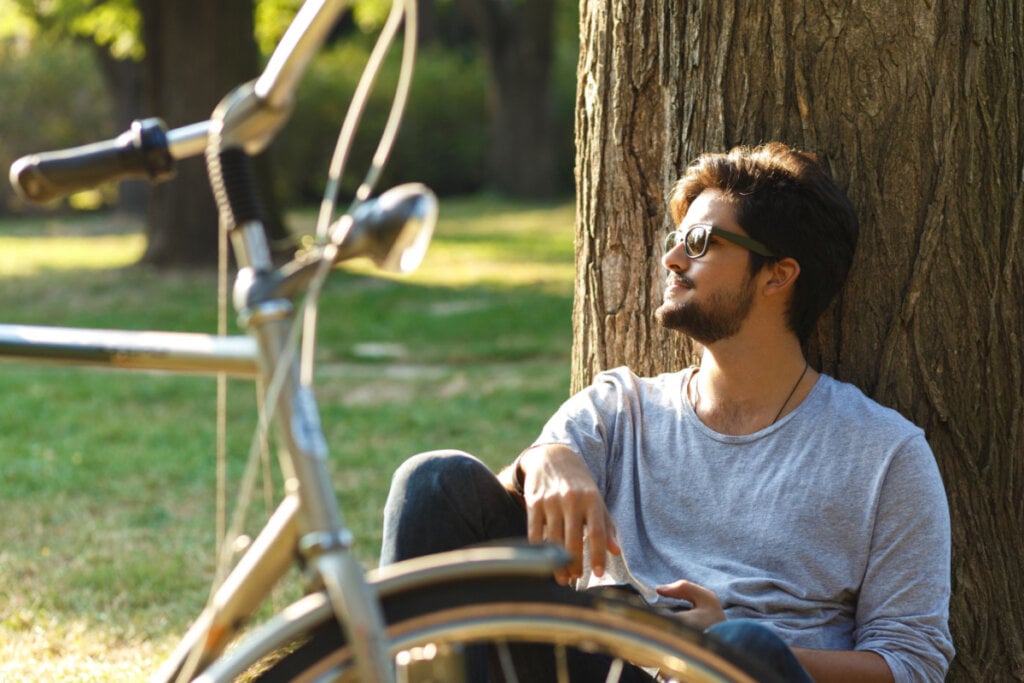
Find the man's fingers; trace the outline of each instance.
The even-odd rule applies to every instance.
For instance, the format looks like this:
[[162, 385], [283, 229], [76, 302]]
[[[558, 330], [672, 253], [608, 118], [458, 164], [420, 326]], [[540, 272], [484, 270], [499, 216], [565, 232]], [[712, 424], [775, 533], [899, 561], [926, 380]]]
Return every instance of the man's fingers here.
[[607, 508], [603, 508], [603, 512], [607, 531], [607, 551], [615, 555], [621, 555], [622, 553], [618, 540], [617, 529], [613, 520], [607, 510]]
[[680, 580], [673, 583], [659, 586], [656, 589], [659, 594], [664, 596], [689, 601], [692, 605], [692, 609], [677, 613], [678, 618], [693, 627], [703, 630], [727, 618], [716, 594], [710, 589], [692, 582], [684, 580]]
[[541, 540], [546, 541], [559, 546], [565, 547], [565, 520], [563, 510], [558, 505], [547, 502], [543, 505], [544, 517], [543, 533]]
[[[550, 542], [562, 545], [561, 541], [553, 538], [547, 531], [551, 522], [543, 506], [538, 504], [527, 505], [527, 528], [528, 540], [532, 543]], [[554, 574], [555, 581], [561, 585], [567, 585], [574, 576], [570, 575], [571, 566], [567, 569], [557, 570]], [[561, 528], [561, 522], [558, 527]]]
[[581, 576], [582, 572], [583, 537], [583, 527], [578, 516], [572, 515], [565, 516], [564, 531], [565, 548], [571, 557], [568, 569], [571, 578], [575, 579]]
[[610, 520], [602, 501], [597, 501], [590, 509], [587, 517], [586, 528], [589, 556], [589, 562], [592, 572], [599, 577], [604, 575], [606, 564], [606, 553], [614, 542], [612, 538], [614, 534], [614, 526], [610, 524]]
[[[524, 499], [527, 511], [527, 538], [532, 543], [547, 542], [564, 547], [571, 557], [568, 566], [555, 575], [560, 584], [582, 576], [585, 547], [589, 543], [589, 565], [598, 576], [604, 573], [606, 552], [620, 553], [614, 535], [614, 528], [604, 502], [582, 460], [573, 454], [571, 459], [562, 459], [565, 471], [540, 462], [533, 465], [544, 465], [525, 468], [530, 460], [524, 458]], [[544, 453], [538, 451], [529, 457], [537, 458]]]
[[544, 540], [545, 513], [542, 507], [535, 504], [527, 504], [527, 534], [529, 542], [534, 543], [538, 543]]
[[562, 586], [567, 586], [574, 578], [570, 576], [569, 572], [563, 569], [555, 571], [554, 576], [555, 582]]
[[692, 603], [697, 607], [712, 602], [717, 602], [717, 596], [713, 591], [698, 584], [685, 580], [679, 580], [670, 584], [662, 585], [656, 588], [657, 592], [661, 595], [672, 598], [686, 600]]

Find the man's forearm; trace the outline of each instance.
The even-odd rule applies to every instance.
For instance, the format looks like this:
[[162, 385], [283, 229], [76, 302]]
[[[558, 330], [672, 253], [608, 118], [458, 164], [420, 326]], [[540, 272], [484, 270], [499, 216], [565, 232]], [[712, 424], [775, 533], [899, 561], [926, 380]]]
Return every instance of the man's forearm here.
[[802, 648], [792, 648], [795, 655], [817, 683], [869, 683], [873, 682], [890, 683], [894, 680], [891, 671], [881, 655], [870, 651], [849, 651], [821, 650]]
[[523, 462], [525, 457], [535, 451], [543, 453], [560, 451], [579, 457], [565, 445], [554, 443], [543, 443], [531, 446], [523, 450], [512, 463], [501, 470], [497, 476], [500, 482], [505, 488], [515, 495], [522, 497], [524, 493], [522, 489], [525, 479], [525, 472], [523, 468]]

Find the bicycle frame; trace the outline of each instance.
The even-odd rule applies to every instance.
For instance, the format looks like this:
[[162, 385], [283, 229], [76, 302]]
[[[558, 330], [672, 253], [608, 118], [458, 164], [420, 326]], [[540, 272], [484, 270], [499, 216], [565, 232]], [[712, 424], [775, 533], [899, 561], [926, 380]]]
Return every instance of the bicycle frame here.
[[[239, 267], [235, 288], [236, 308], [250, 336], [239, 337], [2, 325], [0, 329], [0, 356], [127, 369], [228, 374], [260, 378], [266, 389], [277, 429], [281, 467], [287, 495], [265, 527], [216, 592], [214, 597], [155, 680], [189, 680], [216, 659], [294, 561], [297, 549], [329, 595], [331, 605], [358, 655], [361, 676], [367, 681], [384, 681], [393, 678], [383, 622], [376, 598], [350, 548], [352, 537], [342, 522], [327, 466], [327, 449], [313, 392], [300, 381], [298, 362], [288, 344], [295, 311], [291, 301], [275, 292], [275, 274], [262, 223], [248, 207], [254, 189], [233, 183], [218, 196], [222, 227], [230, 235]], [[205, 152], [215, 188], [226, 166], [263, 150], [287, 119], [298, 81], [345, 6], [343, 0], [308, 0], [300, 9], [260, 77], [228, 94], [210, 120], [167, 133], [166, 150], [174, 160]], [[31, 176], [21, 186], [32, 189]], [[11, 170], [15, 180], [18, 163]]]
[[0, 358], [37, 362], [97, 367], [135, 371], [164, 371], [185, 374], [205, 375], [223, 373], [233, 377], [256, 379], [259, 370], [256, 345], [252, 337], [243, 335], [223, 336], [194, 333], [88, 329], [41, 326], [0, 324]]
[[[329, 608], [344, 630], [363, 682], [393, 681], [394, 673], [376, 585], [378, 574], [390, 590], [494, 572], [547, 576], [567, 562], [564, 552], [550, 548], [496, 548], [452, 553], [430, 561], [410, 561], [367, 576], [350, 550], [353, 537], [342, 521], [327, 464], [328, 451], [312, 389], [303, 383], [292, 332], [297, 312], [293, 302], [325, 267], [344, 257], [349, 240], [375, 258], [386, 258], [360, 240], [360, 219], [400, 233], [407, 212], [423, 210], [417, 200], [426, 197], [427, 213], [436, 213], [436, 201], [428, 191], [416, 189], [392, 196], [400, 219], [389, 219], [385, 193], [371, 210], [366, 202], [341, 219], [332, 232], [342, 233], [309, 257], [301, 257], [275, 271], [247, 171], [250, 156], [263, 150], [286, 121], [298, 81], [346, 4], [341, 0], [306, 0], [259, 78], [228, 94], [208, 120], [164, 133], [155, 120], [140, 122], [116, 140], [17, 161], [10, 172], [16, 187], [31, 199], [48, 198], [86, 184], [75, 177], [77, 158], [90, 157], [94, 183], [98, 172], [123, 178], [123, 154], [114, 163], [111, 152], [140, 154], [136, 172], [158, 180], [168, 177], [173, 160], [205, 153], [220, 211], [222, 228], [229, 233], [239, 267], [234, 288], [234, 304], [248, 335], [225, 336], [172, 332], [141, 332], [0, 324], [0, 359], [193, 374], [223, 374], [262, 381], [269, 413], [274, 419], [286, 495], [261, 531], [216, 590], [207, 605], [153, 681], [229, 680], [310, 623], [309, 617]], [[307, 598], [276, 616], [225, 655], [225, 650], [299, 556], [313, 579]], [[154, 145], [167, 157], [152, 167]], [[396, 233], [387, 240], [409, 239]]]
[[[568, 561], [564, 551], [550, 546], [504, 547], [468, 550], [403, 562], [365, 576], [348, 551], [348, 534], [339, 517], [335, 526], [308, 531], [299, 518], [303, 505], [318, 504], [317, 494], [334, 500], [333, 493], [302, 488], [300, 476], [316, 476], [321, 481], [329, 481], [325, 460], [312, 453], [312, 472], [295, 476], [291, 494], [286, 496], [172, 654], [151, 680], [169, 682], [210, 670], [201, 681], [233, 680], [249, 662], [281, 645], [317, 621], [325, 610], [331, 610], [342, 624], [362, 626], [351, 638], [383, 635], [382, 625], [373, 624], [373, 616], [357, 612], [351, 596], [363, 597], [373, 606], [377, 589], [385, 592], [492, 574], [548, 576]], [[131, 372], [157, 371], [184, 374], [228, 373], [239, 378], [259, 378], [258, 349], [253, 337], [169, 332], [146, 332], [0, 324], [0, 359], [124, 370]], [[277, 615], [227, 656], [220, 655], [295, 561], [297, 549], [322, 553], [319, 574], [334, 579], [337, 594], [347, 598], [338, 603], [329, 592], [316, 591], [285, 612]], [[285, 391], [279, 401], [293, 406], [297, 402]], [[368, 647], [386, 648], [386, 643], [375, 640]], [[311, 412], [303, 419], [316, 421]]]

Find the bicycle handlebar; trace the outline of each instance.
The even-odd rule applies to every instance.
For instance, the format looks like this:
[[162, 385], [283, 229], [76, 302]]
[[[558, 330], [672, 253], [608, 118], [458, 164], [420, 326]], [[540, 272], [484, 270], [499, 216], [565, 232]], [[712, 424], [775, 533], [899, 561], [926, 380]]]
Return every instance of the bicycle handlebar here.
[[[129, 130], [112, 139], [67, 149], [28, 155], [17, 160], [10, 168], [10, 181], [17, 193], [28, 202], [43, 203], [109, 181], [138, 178], [161, 182], [174, 176], [174, 160], [197, 155], [204, 151], [211, 122], [205, 121], [169, 131], [160, 119], [152, 118], [133, 122]], [[286, 117], [300, 79], [312, 57], [321, 45], [346, 4], [344, 0], [307, 0], [302, 6], [259, 78], [242, 90], [248, 101], [236, 109], [237, 118], [232, 121], [231, 139], [225, 143], [244, 147], [251, 154], [263, 148]]]
[[113, 180], [144, 178], [157, 182], [174, 177], [174, 168], [164, 123], [156, 117], [132, 122], [130, 129], [113, 139], [62, 150], [28, 155], [17, 160], [10, 168], [10, 179], [13, 187], [24, 198], [33, 202], [45, 202]]

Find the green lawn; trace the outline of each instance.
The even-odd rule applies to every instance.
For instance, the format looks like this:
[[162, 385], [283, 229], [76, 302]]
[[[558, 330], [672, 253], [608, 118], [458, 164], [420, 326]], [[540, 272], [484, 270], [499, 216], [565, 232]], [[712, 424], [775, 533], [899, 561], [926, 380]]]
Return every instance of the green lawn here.
[[[136, 681], [152, 670], [203, 604], [213, 570], [215, 510], [215, 380], [0, 362], [0, 469], [4, 507], [0, 544], [0, 680]], [[573, 266], [571, 205], [510, 203], [487, 197], [444, 201], [434, 245], [419, 273], [402, 279], [377, 278], [362, 264], [336, 272], [323, 294], [317, 387], [342, 509], [358, 540], [359, 558], [372, 567], [379, 547], [380, 512], [391, 472], [407, 455], [426, 449], [451, 446], [475, 452], [497, 469], [531, 440], [568, 391]], [[160, 273], [132, 266], [144, 246], [137, 224], [93, 216], [74, 220], [30, 219], [0, 222], [0, 322], [213, 332], [216, 325], [216, 279], [212, 273]], [[252, 383], [233, 381], [229, 388], [229, 491], [236, 490], [252, 434], [254, 402]], [[300, 228], [312, 223], [312, 215], [300, 214], [291, 221]]]

